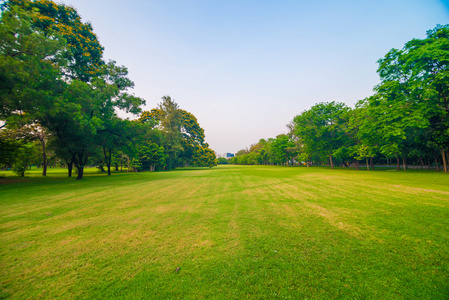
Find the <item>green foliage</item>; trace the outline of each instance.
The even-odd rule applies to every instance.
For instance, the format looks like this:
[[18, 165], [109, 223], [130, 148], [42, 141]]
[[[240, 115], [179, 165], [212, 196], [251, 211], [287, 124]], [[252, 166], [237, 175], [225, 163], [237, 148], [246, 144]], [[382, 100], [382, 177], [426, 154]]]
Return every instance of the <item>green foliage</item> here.
[[435, 161], [437, 168], [441, 160], [446, 172], [449, 145], [449, 25], [439, 25], [428, 31], [426, 39], [414, 39], [406, 43], [402, 49], [392, 49], [380, 60], [378, 72], [382, 82], [374, 88], [375, 94], [358, 102], [354, 110], [339, 102], [319, 103], [294, 118], [293, 123], [289, 124], [291, 144], [287, 146], [280, 136], [259, 143], [247, 150], [243, 150], [230, 162], [238, 164], [284, 163], [294, 157], [299, 161], [317, 164], [321, 164], [329, 160], [330, 166], [334, 167], [334, 159], [345, 166], [354, 160], [358, 168], [358, 160], [378, 158], [385, 160], [402, 157], [405, 171], [407, 157], [422, 165], [424, 159]]
[[199, 167], [207, 167], [211, 168], [217, 166], [217, 161], [216, 157], [215, 152], [207, 147], [199, 146], [195, 148], [195, 152], [193, 156], [192, 166]]
[[13, 171], [19, 176], [24, 177], [29, 166], [37, 161], [39, 154], [39, 148], [35, 143], [32, 142], [28, 143], [21, 143], [14, 151], [15, 159]]
[[223, 157], [219, 157], [217, 160], [217, 164], [220, 165], [224, 165], [229, 164], [229, 160]]
[[182, 145], [182, 135], [181, 130], [183, 117], [180, 109], [177, 103], [172, 100], [169, 96], [164, 96], [161, 103], [159, 104], [158, 108], [160, 112], [160, 127], [163, 133], [163, 138], [162, 143], [165, 150], [167, 154], [167, 169], [170, 170], [176, 168], [176, 163], [179, 153], [183, 150]]
[[346, 141], [346, 135], [341, 125], [345, 122], [344, 118], [349, 109], [347, 106], [342, 103], [331, 102], [329, 103], [321, 103], [317, 104], [310, 109], [295, 117], [293, 121], [294, 124], [295, 134], [299, 139], [302, 145], [304, 145], [304, 150], [308, 151], [309, 156], [315, 155], [323, 159], [329, 157], [331, 166], [333, 168], [333, 162], [332, 157], [335, 151], [344, 145]]
[[103, 50], [92, 30], [90, 24], [82, 22], [75, 9], [64, 5], [57, 5], [51, 1], [9, 1], [1, 17], [0, 32], [2, 39], [0, 50], [0, 69], [5, 71], [1, 76], [0, 94], [2, 101], [0, 117], [11, 118], [18, 112], [26, 113], [31, 123], [38, 123], [50, 132], [52, 139], [51, 144], [55, 149], [56, 153], [70, 165], [74, 163], [78, 171], [78, 179], [82, 179], [83, 168], [100, 145], [108, 154], [107, 161], [109, 174], [112, 153], [118, 143], [118, 136], [116, 109], [136, 114], [140, 113], [140, 107], [145, 101], [128, 93], [128, 89], [135, 85], [127, 76], [127, 69], [111, 61], [105, 64], [101, 59]]
[[[426, 39], [414, 39], [406, 43], [401, 50], [393, 49], [383, 58], [379, 60], [379, 68], [378, 72], [382, 80], [380, 85], [376, 89], [380, 104], [380, 113], [383, 118], [379, 120], [381, 124], [385, 129], [383, 133], [387, 143], [394, 146], [383, 145], [381, 149], [387, 155], [391, 155], [395, 151], [400, 152], [404, 158], [411, 153], [423, 152], [433, 152], [436, 147], [443, 153], [449, 148], [449, 135], [447, 134], [449, 126], [449, 69], [449, 25], [443, 26], [439, 25], [432, 30], [428, 30]], [[443, 161], [446, 170], [445, 155], [443, 155]], [[425, 134], [425, 139], [421, 138]], [[388, 108], [388, 114], [385, 113]]]
[[164, 168], [166, 164], [166, 160], [167, 156], [164, 152], [164, 148], [161, 146], [159, 146], [155, 143], [147, 141], [138, 146], [138, 155], [140, 163], [140, 170], [147, 170], [151, 171], [160, 170]]
[[12, 168], [16, 173], [18, 175], [24, 177], [26, 171], [31, 164], [37, 164], [40, 159], [40, 155], [39, 147], [33, 137], [30, 133], [29, 128], [18, 127], [14, 122], [9, 122], [7, 126], [0, 130], [0, 167]]
[[251, 145], [250, 149], [243, 149], [237, 152], [235, 156], [229, 160], [233, 164], [252, 165], [270, 164], [275, 165], [294, 165], [294, 159], [300, 154], [300, 148], [298, 142], [291, 136], [282, 133], [275, 138], [271, 138], [267, 140], [261, 139], [258, 143]]
[[[105, 64], [102, 59], [103, 48], [94, 33], [91, 25], [82, 21], [75, 8], [47, 0], [34, 1], [22, 0], [11, 0], [4, 3], [0, 22], [0, 96], [2, 100], [0, 111], [0, 119], [11, 121], [17, 114], [26, 115], [29, 124], [22, 124], [28, 127], [37, 124], [49, 135], [40, 139], [43, 149], [43, 159], [46, 163], [45, 144], [49, 138], [49, 145], [59, 157], [63, 159], [69, 167], [69, 178], [71, 174], [71, 166], [75, 165], [79, 179], [83, 179], [83, 170], [91, 156], [99, 164], [107, 166], [109, 176], [116, 151], [124, 153], [135, 169], [159, 169], [165, 166], [170, 169], [184, 163], [210, 166], [215, 164], [215, 156], [204, 141], [204, 131], [191, 113], [179, 109], [176, 103], [166, 96], [157, 110], [157, 116], [151, 119], [147, 117], [145, 122], [133, 122], [121, 120], [116, 114], [117, 109], [134, 114], [139, 114], [145, 101], [129, 93], [134, 84], [127, 76], [128, 72], [125, 66], [117, 66], [113, 60]], [[1, 147], [5, 149], [13, 147], [15, 143], [3, 141]], [[4, 163], [10, 161], [5, 154]], [[167, 152], [163, 156], [161, 150]]]
[[19, 7], [26, 10], [36, 12], [33, 16], [33, 27], [48, 33], [57, 33], [62, 36], [66, 42], [71, 52], [65, 53], [69, 63], [66, 70], [66, 75], [80, 80], [84, 82], [88, 82], [102, 73], [101, 67], [104, 63], [102, 59], [103, 49], [94, 33], [91, 24], [82, 22], [78, 12], [74, 8], [64, 4], [56, 4], [55, 2], [47, 0], [34, 1], [24, 0], [8, 0], [9, 8]]
[[162, 136], [162, 145], [167, 157], [166, 160], [166, 169], [170, 170], [178, 166], [203, 166], [212, 167], [217, 165], [215, 154], [204, 141], [205, 136], [204, 131], [200, 126], [195, 116], [189, 112], [180, 109], [177, 103], [172, 100], [169, 96], [164, 96], [157, 109], [153, 109], [150, 111], [146, 111], [141, 114], [139, 121], [152, 127], [160, 129]]
[[65, 41], [56, 33], [45, 33], [38, 29], [32, 27], [32, 19], [34, 14], [25, 12], [15, 7], [2, 12], [0, 22], [0, 97], [2, 101], [0, 108], [0, 118], [4, 120], [12, 116], [17, 112], [33, 113], [37, 118], [42, 117], [41, 111], [51, 110], [56, 114], [56, 109], [53, 105], [54, 100], [57, 96], [63, 83], [61, 70], [66, 64], [64, 57], [67, 52]]

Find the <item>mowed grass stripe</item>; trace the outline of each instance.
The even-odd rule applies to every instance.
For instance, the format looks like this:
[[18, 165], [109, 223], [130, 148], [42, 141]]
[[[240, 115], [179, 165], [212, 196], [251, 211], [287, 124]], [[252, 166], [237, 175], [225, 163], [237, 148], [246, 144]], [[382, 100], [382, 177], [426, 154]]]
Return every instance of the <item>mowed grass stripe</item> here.
[[82, 183], [64, 178], [65, 174], [52, 173], [48, 179], [31, 176], [28, 181], [0, 185], [0, 228], [1, 296], [15, 298], [74, 298], [233, 299], [280, 298], [284, 299], [315, 298], [394, 298], [446, 299], [449, 295], [449, 217], [448, 176], [429, 172], [400, 172], [340, 170], [254, 166], [226, 166], [212, 169], [197, 169], [158, 173], [116, 174], [109, 177], [90, 173]]

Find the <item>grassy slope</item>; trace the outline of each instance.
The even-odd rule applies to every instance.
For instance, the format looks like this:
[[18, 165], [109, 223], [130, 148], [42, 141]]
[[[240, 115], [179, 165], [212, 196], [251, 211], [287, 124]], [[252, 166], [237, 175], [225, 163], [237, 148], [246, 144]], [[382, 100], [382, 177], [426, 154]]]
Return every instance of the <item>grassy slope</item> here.
[[34, 177], [23, 183], [0, 179], [0, 193], [0, 297], [25, 298], [167, 298], [205, 299], [286, 298], [381, 298], [448, 299], [449, 292], [449, 176], [441, 173], [337, 170], [305, 168], [227, 166], [218, 168], [155, 173], [100, 175], [89, 175], [81, 182], [65, 178], [64, 174], [52, 173], [45, 179]]

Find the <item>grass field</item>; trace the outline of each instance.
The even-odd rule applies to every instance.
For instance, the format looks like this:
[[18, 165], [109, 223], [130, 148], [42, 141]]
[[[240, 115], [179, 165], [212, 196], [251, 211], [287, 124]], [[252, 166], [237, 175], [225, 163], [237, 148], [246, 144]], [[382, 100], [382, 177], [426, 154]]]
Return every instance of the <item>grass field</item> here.
[[449, 299], [449, 175], [433, 172], [358, 171], [345, 169], [297, 168], [254, 166], [225, 166], [211, 169], [195, 169], [153, 173], [116, 173], [109, 177], [88, 171], [83, 181], [66, 178], [65, 170], [51, 171], [46, 179], [34, 173], [23, 180], [8, 177], [0, 178], [0, 298], [29, 299], [47, 298], [116, 299], [322, 299], [337, 298], [360, 299]]

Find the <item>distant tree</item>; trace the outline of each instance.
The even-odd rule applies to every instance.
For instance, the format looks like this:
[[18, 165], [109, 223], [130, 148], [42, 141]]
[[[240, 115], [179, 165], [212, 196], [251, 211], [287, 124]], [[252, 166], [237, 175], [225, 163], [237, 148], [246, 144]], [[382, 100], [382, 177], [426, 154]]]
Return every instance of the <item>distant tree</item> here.
[[7, 167], [11, 167], [18, 176], [24, 176], [29, 166], [38, 162], [39, 156], [39, 152], [38, 147], [29, 132], [20, 127], [15, 127], [11, 128], [11, 123], [8, 128], [4, 128], [0, 130], [0, 165]]
[[158, 108], [143, 112], [139, 119], [142, 122], [152, 124], [162, 132], [162, 145], [167, 156], [167, 162], [166, 169], [172, 169], [178, 166], [189, 166], [187, 165], [205, 166], [216, 165], [215, 158], [215, 153], [210, 149], [208, 144], [204, 140], [205, 136], [204, 131], [200, 126], [195, 116], [189, 112], [179, 108], [178, 104], [173, 101], [169, 96], [163, 96]]
[[196, 147], [196, 152], [194, 156], [194, 159], [192, 163], [193, 166], [202, 167], [207, 167], [211, 168], [215, 166], [217, 166], [217, 161], [216, 157], [215, 152], [207, 147], [198, 146], [200, 147]]
[[317, 155], [320, 157], [328, 157], [332, 169], [334, 166], [332, 157], [334, 152], [342, 146], [345, 142], [346, 136], [341, 126], [343, 122], [343, 114], [350, 109], [342, 103], [331, 102], [329, 103], [320, 103], [315, 105], [310, 109], [295, 117], [293, 121], [295, 124], [295, 134], [305, 146], [304, 150], [309, 151], [308, 156]]
[[249, 153], [249, 150], [247, 149], [242, 149], [238, 151], [235, 153], [235, 155], [236, 157], [244, 155]]
[[287, 164], [287, 166], [294, 155], [296, 154], [292, 154], [291, 149], [294, 149], [295, 145], [288, 135], [284, 134], [280, 134], [282, 135], [279, 135], [272, 141], [271, 146], [271, 152], [273, 156], [273, 159], [275, 159], [276, 163], [281, 164]]
[[166, 155], [162, 146], [158, 146], [157, 144], [150, 141], [146, 141], [138, 146], [138, 155], [141, 169], [144, 170], [154, 171], [157, 169], [164, 169], [166, 162]]
[[176, 167], [176, 163], [179, 153], [183, 150], [182, 145], [182, 135], [181, 131], [183, 116], [181, 111], [177, 103], [172, 100], [169, 96], [163, 96], [161, 102], [158, 107], [160, 114], [160, 123], [161, 129], [163, 133], [163, 146], [168, 156], [167, 159], [167, 169], [170, 170]]
[[229, 160], [223, 157], [219, 157], [217, 160], [217, 164], [221, 165], [228, 164], [229, 164]]

